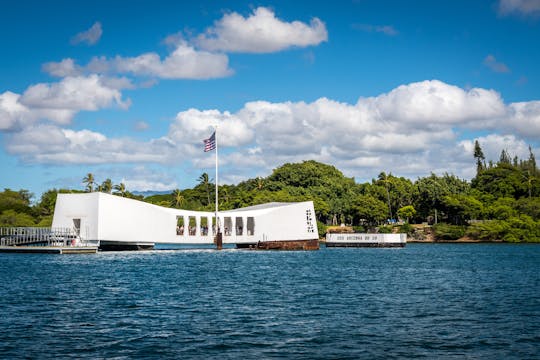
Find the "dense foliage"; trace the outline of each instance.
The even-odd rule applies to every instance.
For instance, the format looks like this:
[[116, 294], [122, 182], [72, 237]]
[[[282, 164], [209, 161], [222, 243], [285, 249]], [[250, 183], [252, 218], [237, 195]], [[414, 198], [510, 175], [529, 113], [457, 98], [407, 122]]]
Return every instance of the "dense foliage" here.
[[[219, 205], [222, 210], [242, 207], [269, 202], [285, 202], [313, 200], [320, 232], [324, 234], [326, 225], [338, 225], [344, 223], [370, 232], [376, 228], [379, 232], [392, 231], [392, 224], [398, 221], [403, 232], [412, 233], [414, 229], [410, 224], [428, 223], [434, 225], [433, 230], [436, 239], [452, 240], [465, 236], [480, 240], [499, 240], [511, 242], [540, 242], [540, 175], [532, 150], [528, 160], [511, 159], [504, 150], [498, 162], [486, 164], [480, 146], [476, 143], [474, 155], [477, 167], [477, 175], [469, 182], [450, 174], [439, 176], [432, 174], [414, 181], [383, 172], [370, 182], [359, 184], [333, 166], [313, 161], [292, 164], [288, 163], [276, 169], [267, 177], [246, 180], [236, 185], [219, 185]], [[0, 195], [0, 226], [50, 226], [57, 192], [83, 192], [75, 190], [47, 190], [35, 204], [31, 202], [33, 195], [25, 190], [15, 191], [6, 188]], [[198, 184], [191, 189], [177, 189], [169, 194], [147, 196], [143, 200], [157, 205], [192, 210], [214, 210], [215, 187], [207, 172], [198, 177]], [[85, 191], [101, 191], [141, 199], [127, 190], [124, 184], [113, 185], [110, 178], [98, 185], [93, 175], [89, 173], [84, 178]]]

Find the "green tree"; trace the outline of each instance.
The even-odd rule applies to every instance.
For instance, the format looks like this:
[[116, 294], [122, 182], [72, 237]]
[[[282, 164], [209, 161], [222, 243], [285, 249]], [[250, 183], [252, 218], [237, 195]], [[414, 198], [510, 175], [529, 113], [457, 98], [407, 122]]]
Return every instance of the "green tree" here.
[[392, 211], [390, 196], [390, 192], [389, 188], [391, 184], [391, 182], [388, 178], [387, 174], [385, 172], [381, 172], [378, 177], [378, 182], [383, 184], [386, 194], [387, 198], [388, 210], [388, 218], [391, 219], [393, 218]]
[[404, 218], [406, 219], [406, 223], [409, 223], [409, 219], [415, 216], [416, 212], [416, 211], [412, 205], [408, 205], [399, 209], [397, 213], [399, 217], [403, 219]]
[[125, 197], [127, 194], [127, 192], [125, 184], [123, 182], [121, 183], [113, 186], [116, 191], [114, 193], [115, 195], [119, 195], [123, 197]]
[[0, 193], [0, 213], [5, 210], [13, 210], [19, 213], [26, 213], [31, 214], [32, 210], [30, 206], [30, 202], [33, 195], [29, 191], [25, 190], [14, 191], [10, 189], [6, 188], [3, 192]]
[[476, 219], [483, 213], [483, 206], [480, 201], [471, 196], [463, 194], [451, 194], [443, 197], [442, 204], [446, 217], [447, 221], [455, 225], [465, 225], [469, 219]]
[[[472, 179], [471, 184], [472, 188], [480, 191], [481, 192], [491, 194], [497, 198], [502, 197], [512, 197], [517, 199], [528, 194], [527, 183], [523, 181], [524, 176], [521, 170], [509, 164], [504, 163], [500, 163], [495, 166], [484, 171], [473, 179]], [[531, 187], [535, 184], [531, 183]]]
[[501, 152], [498, 164], [511, 165], [511, 159], [509, 153], [508, 154], [507, 150], [503, 149]]
[[173, 199], [171, 203], [172, 206], [176, 208], [181, 208], [185, 201], [185, 199], [183, 195], [181, 190], [177, 189], [175, 189], [172, 194]]
[[113, 189], [113, 184], [111, 179], [109, 178], [108, 178], [102, 183], [101, 187], [101, 191], [107, 193], [111, 193]]
[[93, 192], [94, 190], [95, 179], [93, 174], [92, 173], [88, 173], [82, 180], [83, 184], [86, 184], [86, 191], [89, 192]]
[[387, 218], [387, 207], [385, 203], [369, 195], [358, 195], [353, 202], [353, 208], [362, 223], [366, 223], [371, 226], [378, 225], [382, 222]]
[[0, 226], [5, 227], [31, 227], [36, 225], [32, 216], [28, 214], [24, 213], [19, 213], [14, 210], [4, 210], [0, 215]]
[[474, 158], [476, 159], [477, 169], [477, 175], [479, 174], [486, 168], [485, 157], [482, 150], [478, 140], [475, 140], [474, 151]]
[[198, 179], [200, 185], [203, 186], [206, 191], [207, 197], [207, 205], [210, 205], [211, 202], [210, 197], [210, 181], [208, 173], [204, 172], [206, 173], [201, 174]]

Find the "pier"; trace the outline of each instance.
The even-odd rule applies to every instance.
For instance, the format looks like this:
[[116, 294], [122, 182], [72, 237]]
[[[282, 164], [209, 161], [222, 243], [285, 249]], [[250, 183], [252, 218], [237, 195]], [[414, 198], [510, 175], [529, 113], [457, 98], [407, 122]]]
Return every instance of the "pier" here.
[[22, 227], [4, 227], [0, 229], [0, 252], [33, 253], [77, 254], [84, 253], [95, 253], [98, 251], [99, 241], [91, 241], [83, 239], [75, 229], [65, 228]]

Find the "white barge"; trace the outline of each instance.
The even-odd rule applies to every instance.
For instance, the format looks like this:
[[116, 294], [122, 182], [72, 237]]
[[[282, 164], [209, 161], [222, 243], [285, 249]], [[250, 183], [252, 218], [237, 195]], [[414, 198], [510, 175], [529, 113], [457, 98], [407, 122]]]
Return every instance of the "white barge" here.
[[326, 247], [405, 247], [406, 243], [407, 234], [402, 233], [398, 234], [379, 234], [357, 233], [326, 233]]
[[53, 220], [53, 227], [73, 228], [82, 239], [99, 242], [101, 250], [127, 250], [150, 249], [156, 244], [213, 244], [216, 239], [216, 223], [221, 231], [223, 244], [235, 244], [240, 248], [298, 250], [319, 250], [317, 225], [312, 201], [293, 203], [269, 203], [239, 209], [219, 211], [217, 221], [213, 212], [196, 211], [168, 208], [136, 200], [99, 192], [74, 194], [58, 194]]

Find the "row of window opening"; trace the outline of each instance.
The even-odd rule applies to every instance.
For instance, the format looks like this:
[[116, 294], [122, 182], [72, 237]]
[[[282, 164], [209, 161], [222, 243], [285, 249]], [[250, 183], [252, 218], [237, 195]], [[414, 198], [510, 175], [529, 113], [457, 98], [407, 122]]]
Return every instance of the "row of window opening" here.
[[[224, 217], [223, 219], [224, 223], [222, 228], [224, 236], [231, 236], [234, 232], [236, 236], [241, 236], [245, 235], [250, 236], [254, 235], [255, 225], [254, 217], [247, 217], [245, 227], [244, 224], [244, 218], [240, 217], [235, 217], [235, 225], [233, 226], [232, 217]], [[187, 216], [189, 217], [177, 216], [176, 234], [182, 236], [186, 235], [193, 236], [197, 235], [197, 222], [195, 216]], [[199, 233], [201, 236], [216, 235], [216, 224], [215, 217], [211, 217], [211, 226], [208, 222], [208, 217], [201, 217], [199, 220]]]

